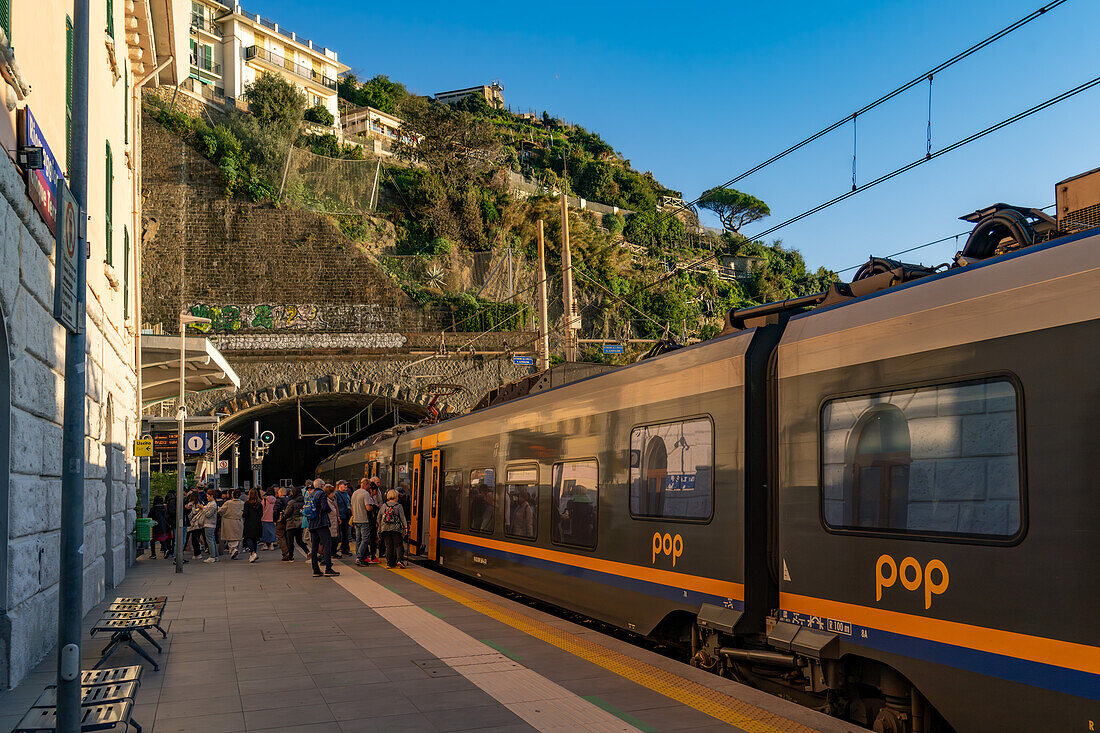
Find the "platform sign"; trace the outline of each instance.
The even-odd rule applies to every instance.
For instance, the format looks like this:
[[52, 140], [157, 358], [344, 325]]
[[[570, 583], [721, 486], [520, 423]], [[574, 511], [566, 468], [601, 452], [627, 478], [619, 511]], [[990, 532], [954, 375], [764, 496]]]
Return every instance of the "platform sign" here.
[[154, 440], [151, 438], [134, 439], [133, 452], [134, 457], [153, 457]]
[[178, 451], [178, 435], [175, 431], [171, 433], [161, 433], [154, 435], [154, 450], [156, 454], [167, 454], [176, 455]]
[[79, 333], [83, 328], [81, 313], [81, 295], [77, 287], [80, 249], [79, 244], [79, 222], [80, 210], [64, 179], [57, 184], [59, 221], [56, 238], [54, 318], [72, 333]]
[[513, 362], [515, 365], [528, 366], [533, 366], [535, 362], [534, 357], [528, 356], [513, 356]]
[[184, 438], [184, 450], [185, 454], [193, 455], [206, 453], [208, 449], [208, 436], [204, 433], [199, 433], [185, 433]]
[[624, 349], [623, 344], [619, 343], [605, 343], [602, 348], [603, 354], [624, 354]]
[[225, 475], [229, 473], [229, 461], [225, 459], [218, 460], [218, 475]]

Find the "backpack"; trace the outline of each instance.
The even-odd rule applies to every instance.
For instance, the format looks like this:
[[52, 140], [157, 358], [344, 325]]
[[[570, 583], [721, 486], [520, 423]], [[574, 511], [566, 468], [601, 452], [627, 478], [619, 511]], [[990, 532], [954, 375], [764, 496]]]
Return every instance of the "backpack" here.
[[302, 513], [306, 520], [311, 523], [315, 521], [318, 517], [318, 512], [314, 502], [314, 492], [305, 492], [303, 495], [303, 504]]
[[400, 516], [397, 510], [400, 504], [392, 504], [386, 503], [383, 507], [382, 515], [381, 518], [383, 523], [389, 525], [400, 525]]

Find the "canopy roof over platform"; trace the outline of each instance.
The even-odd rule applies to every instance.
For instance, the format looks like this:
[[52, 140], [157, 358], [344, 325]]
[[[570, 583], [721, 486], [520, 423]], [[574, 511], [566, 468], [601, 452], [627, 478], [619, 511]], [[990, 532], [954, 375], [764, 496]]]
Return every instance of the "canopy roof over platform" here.
[[[141, 339], [142, 379], [142, 401], [146, 405], [178, 397], [180, 372], [180, 340], [178, 336], [145, 334]], [[188, 394], [226, 387], [239, 388], [240, 379], [222, 354], [204, 337], [185, 337], [185, 390]]]

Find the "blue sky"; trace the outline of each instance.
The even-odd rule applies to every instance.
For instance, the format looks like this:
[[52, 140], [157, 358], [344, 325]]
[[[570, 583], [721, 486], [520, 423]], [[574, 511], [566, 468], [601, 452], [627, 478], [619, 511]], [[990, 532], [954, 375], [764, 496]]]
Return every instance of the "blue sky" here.
[[[331, 48], [363, 78], [383, 72], [421, 95], [500, 79], [512, 110], [544, 110], [598, 132], [636, 166], [691, 199], [708, 187], [727, 180], [1038, 8], [1044, 0], [909, 0], [755, 3], [454, 3], [450, 2], [386, 3], [268, 0], [246, 8]], [[810, 265], [838, 269], [968, 229], [957, 217], [997, 201], [1042, 207], [1052, 203], [1055, 181], [1100, 165], [1100, 88], [1096, 88], [773, 234], [802, 251]], [[1099, 2], [1071, 0], [936, 78], [933, 87], [933, 150], [938, 149], [1100, 74]], [[851, 188], [852, 129], [849, 125], [737, 185], [769, 202], [773, 215], [746, 234], [784, 220]], [[859, 119], [857, 180], [864, 182], [924, 155], [928, 87], [922, 86]], [[957, 248], [953, 241], [909, 255], [910, 261], [944, 262]]]

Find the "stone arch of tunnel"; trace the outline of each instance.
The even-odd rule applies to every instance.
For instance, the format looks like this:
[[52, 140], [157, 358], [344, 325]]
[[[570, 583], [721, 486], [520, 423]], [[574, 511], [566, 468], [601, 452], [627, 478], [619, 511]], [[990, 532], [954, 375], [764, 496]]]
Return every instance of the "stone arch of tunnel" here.
[[[342, 379], [334, 374], [313, 380], [236, 393], [202, 410], [206, 415], [223, 414], [222, 431], [240, 436], [238, 473], [241, 486], [253, 476], [248, 444], [253, 434], [253, 422], [259, 422], [260, 431], [271, 430], [276, 437], [262, 464], [262, 482], [266, 487], [288, 478], [299, 485], [313, 476], [317, 464], [336, 450], [339, 443], [331, 439], [321, 439], [313, 435], [331, 430], [360, 415], [359, 430], [349, 435], [349, 439], [363, 438], [393, 425], [395, 420], [416, 423], [428, 415], [432, 396], [401, 385]], [[231, 477], [223, 477], [221, 484], [228, 487]], [[308, 436], [299, 438], [299, 416], [302, 433]]]

